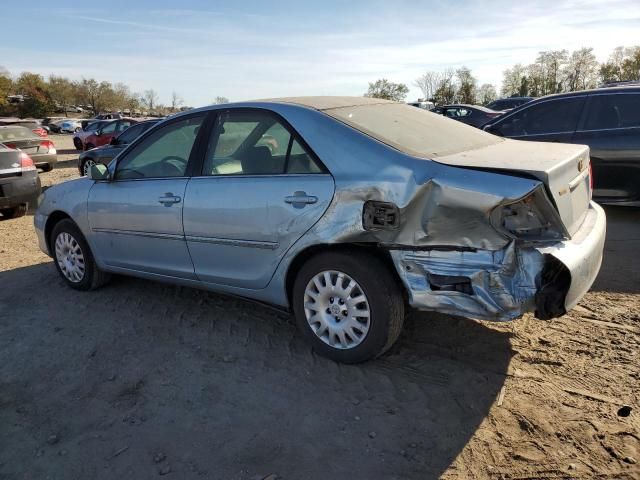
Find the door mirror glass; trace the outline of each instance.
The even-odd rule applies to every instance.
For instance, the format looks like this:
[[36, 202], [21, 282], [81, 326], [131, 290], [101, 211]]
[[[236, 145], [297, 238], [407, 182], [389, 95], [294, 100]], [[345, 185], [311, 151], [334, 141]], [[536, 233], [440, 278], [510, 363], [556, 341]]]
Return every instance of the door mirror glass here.
[[108, 169], [105, 165], [101, 164], [92, 165], [89, 174], [89, 178], [93, 180], [100, 181], [109, 180], [109, 173]]
[[118, 145], [118, 142], [117, 137], [112, 137], [110, 143], [110, 145]]

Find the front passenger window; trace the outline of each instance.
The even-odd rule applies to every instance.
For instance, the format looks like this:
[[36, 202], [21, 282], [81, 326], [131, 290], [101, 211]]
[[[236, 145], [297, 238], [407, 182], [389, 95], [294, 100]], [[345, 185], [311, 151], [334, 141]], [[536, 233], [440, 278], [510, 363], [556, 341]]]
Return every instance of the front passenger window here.
[[199, 115], [170, 123], [155, 131], [117, 163], [116, 180], [148, 178], [156, 178], [179, 177], [185, 176], [188, 161], [200, 127], [205, 115]]

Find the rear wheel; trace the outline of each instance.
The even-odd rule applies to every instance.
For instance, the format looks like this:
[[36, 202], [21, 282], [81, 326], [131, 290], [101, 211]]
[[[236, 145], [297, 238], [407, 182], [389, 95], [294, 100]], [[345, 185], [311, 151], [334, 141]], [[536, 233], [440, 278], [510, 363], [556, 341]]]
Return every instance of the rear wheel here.
[[56, 269], [68, 286], [78, 290], [90, 290], [95, 289], [107, 282], [110, 277], [107, 273], [101, 271], [97, 266], [91, 251], [83, 235], [73, 221], [69, 219], [63, 219], [54, 226], [51, 236], [50, 243]]
[[41, 166], [40, 167], [43, 172], [49, 172], [53, 169], [53, 165], [51, 164], [45, 164]]
[[8, 219], [17, 218], [25, 215], [27, 211], [27, 205], [23, 204], [18, 206], [4, 209], [0, 209], [0, 214], [2, 214], [3, 219]]
[[75, 137], [73, 140], [74, 145], [77, 150], [83, 150], [83, 147], [82, 142], [79, 138]]
[[366, 361], [382, 354], [392, 346], [400, 334], [404, 319], [404, 301], [397, 281], [384, 263], [374, 256], [357, 252], [326, 252], [313, 257], [303, 265], [295, 281], [292, 294], [293, 310], [298, 327], [315, 351], [338, 362], [355, 363]]

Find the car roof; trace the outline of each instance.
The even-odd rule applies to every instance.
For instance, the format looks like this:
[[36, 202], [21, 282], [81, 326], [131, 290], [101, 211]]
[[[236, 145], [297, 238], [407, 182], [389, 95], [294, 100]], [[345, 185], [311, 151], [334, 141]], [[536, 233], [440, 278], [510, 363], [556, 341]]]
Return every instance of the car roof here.
[[388, 103], [401, 103], [377, 98], [365, 97], [335, 96], [301, 96], [299, 97], [284, 97], [280, 98], [262, 99], [249, 102], [251, 103], [260, 102], [293, 104], [300, 105], [315, 109], [320, 111], [329, 109]]
[[640, 92], [640, 86], [629, 85], [627, 86], [623, 86], [607, 87], [584, 90], [547, 95], [545, 96], [536, 98], [534, 101], [545, 99], [546, 100], [552, 98], [560, 98], [584, 95], [588, 95], [608, 93], [617, 93]]

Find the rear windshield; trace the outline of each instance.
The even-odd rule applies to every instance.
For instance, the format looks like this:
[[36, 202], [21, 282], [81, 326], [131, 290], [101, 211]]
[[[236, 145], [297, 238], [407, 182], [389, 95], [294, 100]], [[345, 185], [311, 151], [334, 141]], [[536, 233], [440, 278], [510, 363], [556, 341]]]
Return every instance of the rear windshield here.
[[431, 158], [479, 148], [501, 142], [503, 139], [462, 123], [425, 110], [403, 104], [385, 103], [334, 108], [323, 111], [329, 115], [378, 140], [407, 154], [424, 158]]
[[7, 142], [11, 140], [17, 140], [29, 138], [34, 137], [34, 134], [27, 128], [19, 126], [13, 127], [4, 127], [0, 128], [0, 142]]

